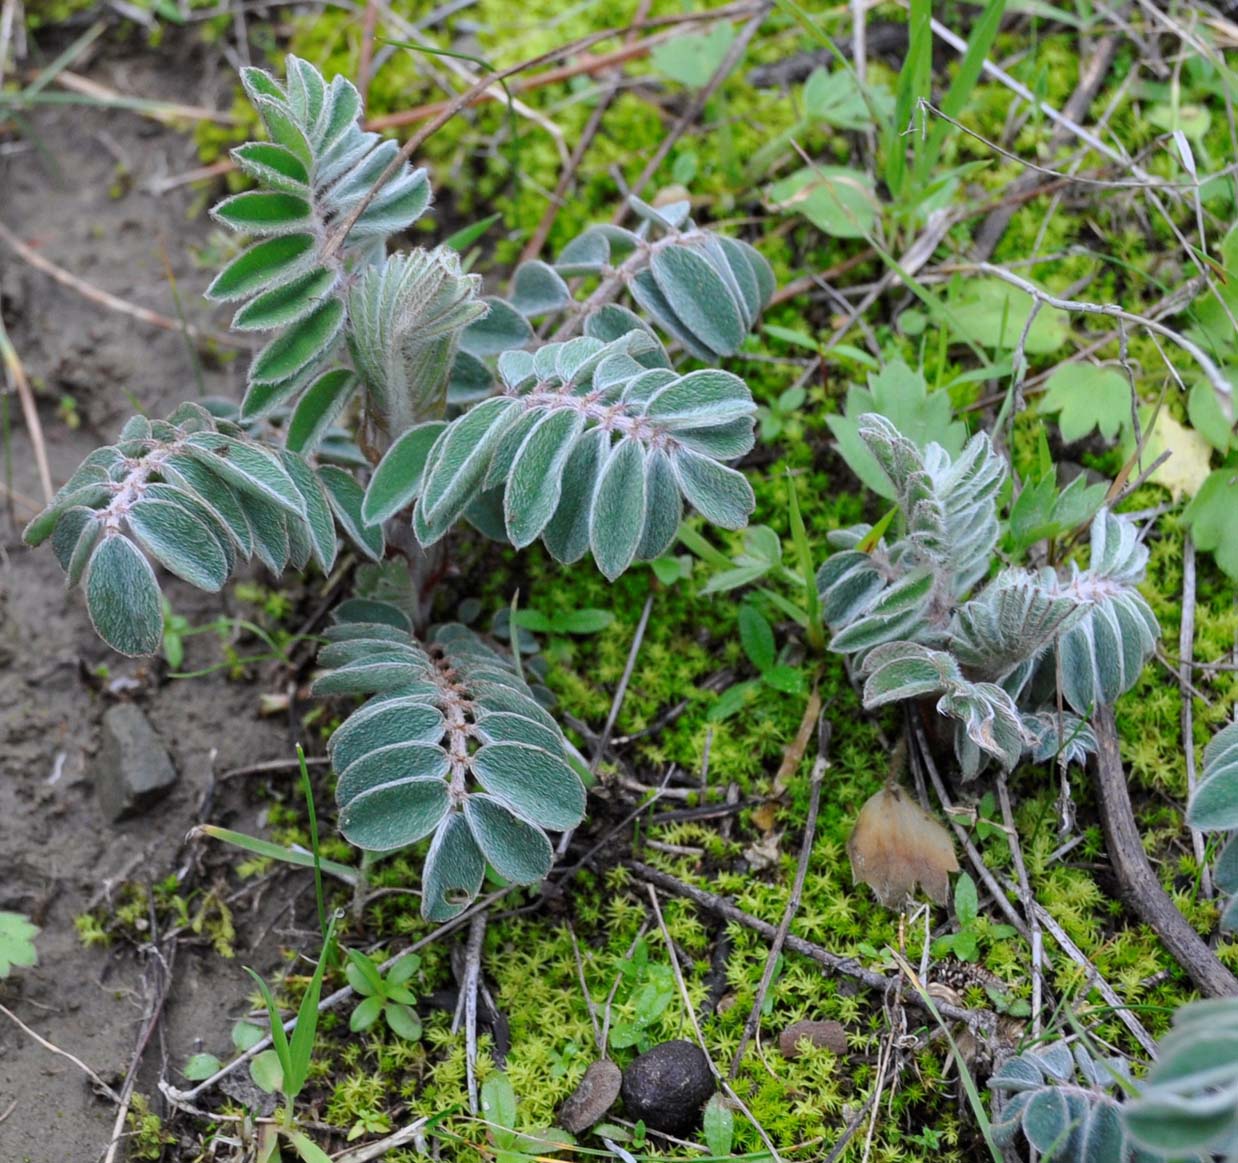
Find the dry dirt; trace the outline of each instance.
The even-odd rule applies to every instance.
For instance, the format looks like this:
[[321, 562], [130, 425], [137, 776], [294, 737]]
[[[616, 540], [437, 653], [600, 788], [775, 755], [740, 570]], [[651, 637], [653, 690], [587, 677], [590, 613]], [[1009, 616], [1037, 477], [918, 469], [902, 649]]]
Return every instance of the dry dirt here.
[[[75, 934], [74, 917], [108, 899], [123, 879], [150, 884], [182, 869], [192, 885], [209, 889], [219, 853], [183, 844], [207, 797], [212, 819], [252, 830], [256, 818], [242, 779], [214, 784], [209, 753], [216, 772], [292, 753], [287, 722], [257, 717], [259, 683], [167, 679], [166, 667], [114, 657], [94, 638], [79, 591], [68, 591], [51, 552], [24, 548], [19, 532], [40, 492], [30, 447], [13, 400], [12, 501], [0, 494], [0, 908], [27, 912], [41, 925], [38, 966], [0, 982], [0, 1002], [45, 1040], [78, 1057], [117, 1089], [133, 1058], [151, 1001], [150, 957], [135, 940], [86, 949]], [[39, 148], [0, 155], [0, 220], [39, 253], [126, 300], [172, 315], [176, 313], [161, 246], [174, 273], [190, 320], [210, 327], [227, 325], [199, 299], [210, 274], [193, 260], [211, 233], [196, 191], [182, 188], [159, 197], [148, 191], [151, 178], [188, 171], [198, 163], [191, 135], [125, 113], [73, 108], [39, 111], [28, 119]], [[90, 449], [109, 440], [137, 405], [157, 416], [197, 391], [185, 339], [106, 310], [57, 285], [0, 246], [0, 306], [10, 337], [36, 387], [54, 483], [61, 483]], [[116, 1110], [74, 1065], [44, 1048], [0, 1012], [0, 1163], [90, 1163], [107, 1155]], [[268, 929], [291, 925], [285, 906], [300, 883], [277, 880], [255, 913], [249, 897], [237, 907], [237, 960], [223, 962], [199, 940], [180, 944], [163, 1017], [144, 1055], [137, 1090], [153, 1096], [161, 1070], [171, 1078], [201, 1038], [209, 1050], [224, 1055], [230, 1022], [243, 1012], [248, 991], [241, 962], [269, 969], [252, 945]], [[89, 673], [102, 663], [143, 707], [173, 756], [181, 779], [167, 800], [140, 817], [115, 825], [99, 809], [91, 782], [101, 715], [116, 695]], [[124, 93], [221, 107], [224, 82], [196, 59], [168, 49], [131, 55], [112, 47], [78, 70]], [[224, 600], [173, 583], [165, 591], [176, 610], [198, 624], [225, 612]], [[237, 396], [240, 371], [234, 366], [208, 366], [205, 372], [208, 393]], [[194, 642], [187, 666], [216, 659], [205, 635]], [[60, 397], [71, 396], [81, 423], [75, 430], [57, 413]]]

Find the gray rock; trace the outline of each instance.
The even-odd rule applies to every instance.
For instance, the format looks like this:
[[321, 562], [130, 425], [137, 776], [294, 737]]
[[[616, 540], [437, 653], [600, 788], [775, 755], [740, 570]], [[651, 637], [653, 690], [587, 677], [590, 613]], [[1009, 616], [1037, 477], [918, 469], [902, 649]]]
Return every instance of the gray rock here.
[[673, 1040], [657, 1045], [633, 1061], [623, 1073], [622, 1096], [627, 1115], [634, 1120], [642, 1119], [649, 1128], [674, 1135], [687, 1135], [699, 1124], [703, 1106], [715, 1090], [715, 1080], [707, 1057], [699, 1047], [685, 1040]]
[[166, 750], [141, 709], [132, 703], [122, 703], [109, 708], [103, 716], [101, 744], [95, 766], [95, 786], [100, 806], [109, 819], [117, 821], [146, 809], [168, 792], [177, 779], [177, 773]]
[[600, 1059], [590, 1065], [577, 1088], [562, 1104], [558, 1120], [561, 1127], [573, 1134], [580, 1134], [598, 1122], [610, 1109], [619, 1097], [622, 1075], [618, 1067], [608, 1059]]

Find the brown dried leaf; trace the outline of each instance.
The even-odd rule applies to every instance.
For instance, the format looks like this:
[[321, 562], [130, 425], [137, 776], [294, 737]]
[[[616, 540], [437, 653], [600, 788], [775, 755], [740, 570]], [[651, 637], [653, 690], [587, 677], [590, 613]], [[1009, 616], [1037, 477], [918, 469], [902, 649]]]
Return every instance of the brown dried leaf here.
[[855, 883], [869, 884], [879, 901], [889, 907], [898, 907], [915, 891], [917, 883], [931, 899], [944, 906], [948, 903], [949, 873], [959, 870], [952, 839], [944, 826], [925, 812], [898, 786], [886, 788], [872, 796], [862, 808], [847, 845]]

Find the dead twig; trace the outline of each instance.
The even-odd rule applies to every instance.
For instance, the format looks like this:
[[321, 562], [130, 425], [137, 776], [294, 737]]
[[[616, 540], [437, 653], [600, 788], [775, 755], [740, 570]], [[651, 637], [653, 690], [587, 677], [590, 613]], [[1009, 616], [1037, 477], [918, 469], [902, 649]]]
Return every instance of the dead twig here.
[[1238, 979], [1221, 961], [1180, 912], [1161, 885], [1146, 856], [1130, 800], [1112, 707], [1101, 705], [1092, 716], [1097, 745], [1094, 779], [1107, 849], [1123, 900], [1155, 931], [1170, 952], [1206, 997], [1238, 996]]
[[3, 361], [7, 377], [15, 387], [20, 403], [46, 504], [50, 504], [54, 494], [41, 424], [32, 390], [21, 361], [9, 338], [2, 316], [0, 316], [0, 357]]
[[470, 922], [465, 951], [465, 968], [461, 987], [465, 1022], [467, 1087], [470, 1112], [475, 1115], [479, 1112], [476, 1066], [477, 1056], [477, 1004], [478, 990], [481, 973], [481, 956], [487, 921], [487, 914], [485, 909], [476, 912]]
[[[1196, 586], [1196, 555], [1192, 537], [1187, 533], [1184, 539], [1183, 554], [1183, 585], [1179, 642], [1179, 680], [1181, 688], [1181, 743], [1185, 760], [1188, 794], [1193, 794], [1197, 779], [1193, 735], [1193, 698], [1191, 682], [1195, 633], [1195, 619], [1197, 599]], [[1202, 833], [1193, 826], [1190, 830], [1193, 854], [1201, 873], [1201, 890], [1207, 899], [1213, 898], [1211, 871], [1205, 859], [1205, 848]]]
[[[725, 920], [735, 922], [772, 941], [778, 931], [775, 926], [742, 910], [726, 898], [688, 884], [662, 871], [634, 860], [624, 861], [624, 867], [640, 879], [665, 891], [691, 900], [701, 908]], [[882, 993], [896, 986], [898, 981], [863, 966], [853, 958], [841, 956], [803, 938], [788, 933], [784, 945], [793, 952], [809, 958], [829, 971], [850, 979], [869, 989]], [[961, 1022], [983, 1035], [991, 1033], [995, 1026], [995, 1016], [987, 1011], [971, 1010], [938, 1001], [937, 1009], [946, 1016]], [[904, 1000], [929, 1013], [928, 1007], [910, 997]]]
[[818, 753], [810, 777], [810, 799], [795, 877], [789, 898], [780, 923], [770, 947], [761, 981], [755, 995], [753, 1005], [731, 1063], [728, 1077], [731, 1081], [737, 1077], [747, 1045], [758, 1026], [765, 998], [777, 968], [777, 963], [794, 917], [800, 905], [809, 861], [811, 856], [820, 801], [822, 780], [829, 765], [828, 753], [831, 731], [831, 724], [822, 716], [817, 723]]
[[1031, 1006], [1032, 1036], [1037, 1039], [1040, 1035], [1043, 992], [1043, 935], [1034, 905], [1035, 900], [1030, 883], [1008, 791], [1006, 776], [1004, 772], [997, 780], [998, 796], [1027, 922], [1032, 952], [1032, 987]]
[[75, 275], [41, 255], [15, 235], [4, 223], [0, 221], [0, 240], [28, 264], [91, 302], [164, 330], [182, 332], [196, 340], [206, 341], [225, 346], [245, 349], [251, 345], [247, 341], [187, 324], [149, 309], [131, 303], [99, 288]]
[[28, 1026], [4, 1005], [0, 1003], [0, 1013], [7, 1017], [27, 1035], [46, 1050], [68, 1060], [88, 1076], [97, 1088], [115, 1103], [121, 1104], [122, 1100], [119, 1094], [108, 1085], [103, 1079], [81, 1060], [72, 1054], [58, 1047], [42, 1037]]
[[[218, 776], [218, 780], [223, 780], [264, 773], [295, 770], [299, 770], [301, 759], [280, 759], [267, 761], [227, 770]], [[323, 757], [306, 757], [304, 761], [308, 767], [324, 767], [330, 765], [330, 759]]]
[[655, 888], [652, 884], [647, 884], [648, 893], [671, 964], [684, 1009], [692, 1027], [698, 1044], [718, 1084], [731, 1102], [750, 1122], [758, 1134], [775, 1163], [782, 1163], [782, 1158], [762, 1125], [718, 1069], [706, 1047], [699, 1023], [689, 995], [679, 962], [677, 953], [661, 912]]
[[120, 1146], [124, 1139], [124, 1126], [131, 1105], [135, 1082], [148, 1045], [159, 1023], [171, 981], [176, 945], [174, 937], [169, 944], [169, 952], [166, 958], [158, 946], [158, 938], [153, 926], [156, 920], [152, 903], [150, 910], [152, 923], [152, 940], [149, 946], [150, 970], [153, 980], [151, 1001], [133, 1054], [120, 1091], [120, 1102], [114, 1122], [108, 1148], [103, 1163], [114, 1163]]
[[615, 692], [606, 722], [596, 744], [590, 768], [595, 771], [608, 745], [631, 678], [651, 613], [654, 596], [652, 589], [647, 597], [634, 635], [620, 680]]
[[431, 1120], [426, 1116], [408, 1124], [389, 1135], [365, 1145], [343, 1151], [333, 1157], [334, 1163], [370, 1163], [385, 1156], [390, 1152], [410, 1144], [417, 1144], [424, 1136], [424, 1132]]

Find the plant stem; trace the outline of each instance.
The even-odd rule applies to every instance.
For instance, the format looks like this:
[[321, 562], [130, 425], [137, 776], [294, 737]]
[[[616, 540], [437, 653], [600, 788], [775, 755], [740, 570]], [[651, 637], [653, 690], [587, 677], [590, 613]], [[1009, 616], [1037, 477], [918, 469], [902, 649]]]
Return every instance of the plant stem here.
[[1238, 996], [1238, 981], [1184, 917], [1159, 882], [1148, 861], [1130, 801], [1112, 708], [1106, 705], [1098, 708], [1092, 719], [1098, 746], [1095, 779], [1105, 840], [1122, 898], [1156, 933], [1203, 994], [1210, 997]]

